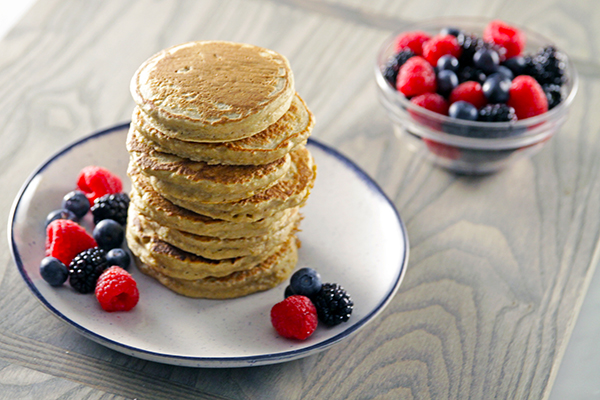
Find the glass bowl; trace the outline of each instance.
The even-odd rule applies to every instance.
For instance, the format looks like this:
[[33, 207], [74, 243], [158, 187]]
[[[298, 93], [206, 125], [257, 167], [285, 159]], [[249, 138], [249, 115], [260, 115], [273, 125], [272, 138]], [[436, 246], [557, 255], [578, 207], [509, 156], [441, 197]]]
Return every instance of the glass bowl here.
[[[517, 160], [535, 154], [557, 131], [567, 119], [568, 112], [577, 91], [578, 77], [572, 61], [567, 56], [566, 65], [567, 82], [563, 84], [564, 98], [562, 102], [546, 113], [525, 119], [511, 122], [481, 122], [456, 119], [430, 111], [412, 103], [401, 93], [395, 90], [382, 74], [388, 60], [395, 52], [395, 38], [402, 32], [419, 30], [435, 35], [444, 27], [455, 27], [481, 37], [483, 30], [490, 20], [467, 18], [445, 18], [418, 23], [391, 35], [382, 45], [377, 56], [375, 71], [379, 99], [393, 123], [395, 134], [415, 151], [424, 151], [427, 159], [438, 165], [455, 172], [469, 174], [482, 174], [495, 172], [513, 163]], [[556, 47], [550, 40], [525, 28], [518, 27], [526, 36], [527, 42], [524, 54], [534, 54], [543, 46], [552, 45]]]

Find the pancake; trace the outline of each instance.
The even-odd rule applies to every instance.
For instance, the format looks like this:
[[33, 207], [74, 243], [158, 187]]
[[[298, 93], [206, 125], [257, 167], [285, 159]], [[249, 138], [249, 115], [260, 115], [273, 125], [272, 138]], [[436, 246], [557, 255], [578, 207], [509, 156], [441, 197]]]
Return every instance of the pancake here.
[[126, 233], [127, 243], [132, 253], [146, 264], [154, 268], [162, 274], [179, 279], [191, 280], [201, 279], [209, 276], [220, 277], [228, 275], [234, 272], [249, 269], [260, 263], [270, 256], [277, 248], [271, 250], [271, 252], [253, 256], [234, 257], [225, 259], [210, 259], [184, 251], [170, 244], [159, 239], [155, 233], [144, 228], [138, 218], [128, 218]]
[[140, 259], [134, 257], [139, 270], [156, 279], [165, 286], [175, 292], [189, 297], [215, 299], [226, 299], [240, 297], [253, 293], [270, 289], [288, 279], [297, 262], [297, 240], [292, 238], [260, 264], [248, 270], [236, 272], [222, 278], [209, 277], [196, 280], [185, 280], [173, 278], [163, 274], [156, 269], [143, 263]]
[[132, 176], [132, 189], [130, 195], [130, 200], [141, 214], [166, 227], [174, 228], [197, 235], [212, 236], [226, 239], [253, 236], [261, 236], [282, 229], [290, 220], [298, 217], [299, 211], [298, 207], [286, 209], [270, 216], [256, 221], [246, 222], [235, 222], [211, 218], [177, 206], [158, 194], [144, 176], [138, 173]]
[[177, 138], [182, 140], [204, 142], [220, 142], [236, 140], [251, 136], [265, 129], [283, 116], [290, 106], [294, 93], [294, 79], [289, 63], [285, 57], [273, 51], [252, 45], [222, 41], [198, 41], [185, 43], [160, 51], [142, 64], [133, 76], [130, 87], [133, 98], [142, 111], [154, 119], [162, 132], [174, 132]]
[[[179, 206], [194, 212], [214, 218], [237, 222], [243, 222], [256, 221], [270, 216], [283, 210], [304, 205], [314, 184], [316, 176], [316, 166], [310, 153], [304, 146], [290, 153], [292, 162], [287, 174], [272, 187], [249, 198], [235, 202], [209, 203], [184, 199], [160, 192], [169, 201]], [[131, 176], [134, 181], [136, 180], [133, 170]], [[153, 180], [152, 185], [157, 189]]]
[[155, 151], [137, 140], [138, 135], [134, 129], [130, 129], [127, 140], [127, 149], [130, 154], [130, 160], [138, 167], [141, 172], [150, 177], [153, 185], [160, 194], [168, 194], [186, 200], [213, 203], [242, 200], [249, 197], [274, 185], [289, 170], [291, 162], [289, 154], [266, 165], [234, 165], [208, 164], [204, 162], [193, 161], [170, 154]]
[[225, 164], [240, 165], [254, 165], [267, 164], [281, 158], [298, 147], [305, 144], [314, 126], [314, 117], [302, 99], [296, 94], [287, 112], [277, 121], [259, 133], [246, 138], [234, 141], [218, 143], [206, 143], [192, 142], [175, 139], [178, 132], [170, 131], [166, 133], [160, 131], [154, 122], [137, 107], [134, 111], [132, 119], [132, 125], [137, 131], [139, 140], [156, 151], [173, 154], [196, 161]]
[[216, 237], [196, 235], [170, 227], [163, 226], [141, 215], [134, 205], [130, 205], [128, 218], [137, 219], [142, 232], [149, 236], [153, 236], [186, 252], [214, 260], [248, 256], [258, 256], [262, 254], [271, 252], [275, 247], [279, 246], [288, 239], [290, 235], [296, 231], [301, 217], [298, 215], [279, 230], [273, 230], [265, 235], [228, 239], [223, 239]]

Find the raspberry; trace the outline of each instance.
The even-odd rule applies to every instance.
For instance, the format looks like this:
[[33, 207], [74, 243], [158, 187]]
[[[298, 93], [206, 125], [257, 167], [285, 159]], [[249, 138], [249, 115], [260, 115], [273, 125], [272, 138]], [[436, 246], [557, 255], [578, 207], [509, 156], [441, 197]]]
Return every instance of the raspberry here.
[[533, 77], [526, 75], [522, 75], [516, 77], [511, 84], [509, 94], [509, 99], [506, 104], [515, 109], [516, 116], [520, 120], [544, 113], [548, 111], [548, 102], [547, 97], [544, 91], [537, 81]]
[[96, 287], [96, 283], [99, 277], [108, 266], [106, 259], [106, 255], [105, 251], [97, 247], [95, 247], [83, 251], [73, 258], [73, 259], [69, 265], [69, 283], [75, 290], [83, 294], [92, 293]]
[[416, 96], [425, 93], [430, 92], [432, 93], [436, 91], [436, 76], [433, 68], [422, 56], [416, 56], [411, 58], [400, 68], [396, 85], [397, 90], [404, 94], [405, 96], [410, 97]]
[[460, 84], [451, 92], [449, 99], [450, 103], [454, 103], [461, 100], [470, 103], [479, 109], [480, 108], [487, 104], [487, 100], [483, 92], [481, 84], [477, 82], [473, 81], [468, 81]]
[[519, 56], [523, 51], [525, 47], [526, 39], [525, 35], [518, 29], [500, 20], [493, 20], [485, 27], [483, 34], [483, 39], [487, 42], [492, 42], [506, 49], [505, 57], [508, 59], [512, 57]]
[[139, 300], [139, 292], [136, 281], [127, 271], [117, 266], [112, 266], [103, 272], [98, 279], [95, 289], [95, 295], [100, 304], [101, 308], [105, 311], [111, 312], [118, 311], [128, 311], [135, 307]]
[[424, 94], [411, 98], [411, 102], [419, 106], [431, 111], [444, 115], [448, 115], [448, 104], [446, 100], [440, 95], [436, 93], [424, 93]]
[[449, 35], [436, 35], [423, 45], [423, 57], [433, 66], [437, 65], [438, 58], [448, 54], [458, 58], [461, 52], [461, 49], [455, 36]]
[[122, 225], [126, 225], [128, 209], [130, 201], [129, 196], [125, 193], [117, 193], [113, 194], [108, 194], [98, 198], [94, 201], [94, 205], [90, 208], [93, 215], [94, 223], [97, 224], [102, 220], [107, 219], [112, 219]]
[[353, 309], [353, 303], [350, 297], [342, 287], [334, 283], [327, 283], [322, 285], [321, 289], [314, 299], [314, 305], [317, 311], [319, 321], [320, 321], [329, 326], [334, 326], [347, 321], [349, 319]]
[[84, 192], [90, 203], [93, 204], [94, 200], [106, 194], [118, 193], [122, 191], [122, 182], [120, 178], [105, 168], [97, 166], [87, 166], [81, 170], [78, 178], [77, 185], [80, 190]]
[[72, 221], [61, 219], [53, 221], [49, 224], [46, 230], [46, 256], [51, 256], [56, 258], [66, 265], [69, 265], [72, 260], [76, 255], [85, 250], [97, 246], [95, 240], [87, 233], [83, 227]]
[[278, 303], [273, 306], [270, 313], [272, 325], [281, 337], [303, 340], [309, 337], [316, 329], [318, 321], [316, 308], [309, 298], [301, 295], [293, 295]]
[[434, 154], [440, 157], [447, 158], [452, 160], [456, 160], [460, 158], [461, 154], [458, 148], [441, 143], [425, 138], [422, 139], [426, 145], [429, 150]]
[[415, 55], [423, 55], [423, 44], [430, 39], [430, 35], [422, 31], [412, 31], [410, 32], [406, 32], [398, 36], [396, 40], [396, 53], [406, 49], [410, 49]]

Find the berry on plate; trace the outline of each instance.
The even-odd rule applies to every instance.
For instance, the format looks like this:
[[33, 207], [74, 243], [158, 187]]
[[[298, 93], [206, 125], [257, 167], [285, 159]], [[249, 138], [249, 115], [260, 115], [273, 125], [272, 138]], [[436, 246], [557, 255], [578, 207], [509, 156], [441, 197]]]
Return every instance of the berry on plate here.
[[424, 94], [414, 97], [409, 101], [415, 104], [428, 110], [444, 115], [448, 115], [448, 103], [441, 94], [433, 93], [424, 93]]
[[131, 261], [131, 257], [124, 249], [120, 248], [113, 248], [107, 252], [106, 256], [107, 264], [110, 266], [118, 266], [126, 270], [128, 269]]
[[75, 214], [77, 218], [81, 218], [89, 211], [90, 207], [90, 203], [84, 193], [78, 190], [67, 193], [63, 198], [62, 203], [62, 208], [69, 210]]
[[432, 93], [436, 91], [436, 76], [434, 68], [421, 56], [415, 56], [406, 61], [406, 63], [400, 68], [396, 84], [396, 89], [408, 97], [411, 97], [430, 92]]
[[94, 227], [93, 236], [99, 247], [107, 251], [121, 246], [125, 236], [124, 228], [117, 222], [111, 219], [103, 219]]
[[482, 107], [487, 104], [487, 100], [483, 92], [482, 86], [479, 82], [471, 81], [467, 81], [458, 85], [451, 93], [449, 99], [450, 103], [454, 103], [458, 101], [465, 101], [470, 103], [474, 105], [478, 109]]
[[120, 178], [105, 168], [97, 166], [87, 166], [81, 170], [77, 182], [78, 187], [86, 196], [91, 204], [98, 198], [107, 194], [118, 193], [122, 191], [122, 182]]
[[73, 259], [69, 265], [69, 283], [74, 289], [80, 293], [85, 294], [94, 292], [98, 278], [108, 266], [105, 255], [105, 251], [98, 247], [94, 247], [81, 252], [75, 257]]
[[98, 279], [95, 289], [95, 295], [100, 304], [101, 308], [105, 311], [109, 312], [122, 311], [128, 311], [135, 307], [139, 300], [139, 292], [136, 281], [127, 271], [117, 266], [112, 266], [103, 272]]
[[410, 32], [406, 32], [398, 36], [396, 40], [396, 52], [407, 49], [411, 50], [415, 55], [423, 55], [423, 44], [430, 39], [430, 35], [425, 32], [421, 31], [412, 31]]
[[290, 288], [294, 294], [301, 295], [311, 298], [321, 289], [322, 281], [319, 273], [315, 270], [311, 268], [301, 268], [292, 275], [290, 279]]
[[526, 42], [526, 37], [519, 29], [500, 20], [493, 20], [485, 27], [483, 34], [483, 39], [488, 42], [492, 42], [506, 49], [505, 57], [509, 59], [512, 57], [519, 56], [524, 50]]
[[86, 232], [84, 228], [74, 222], [69, 220], [60, 219], [54, 221], [49, 224], [46, 230], [46, 256], [51, 256], [57, 258], [65, 265], [69, 265], [74, 257], [81, 252], [97, 245], [94, 239]]
[[348, 321], [353, 310], [353, 302], [347, 292], [340, 286], [334, 283], [325, 283], [314, 299], [314, 305], [317, 311], [318, 320], [329, 326], [334, 326], [344, 322]]
[[270, 314], [272, 325], [280, 336], [287, 338], [303, 340], [312, 335], [316, 328], [318, 323], [317, 311], [314, 304], [308, 297], [299, 295], [293, 295], [272, 306]]
[[122, 225], [126, 225], [128, 209], [130, 201], [129, 196], [125, 193], [121, 192], [121, 193], [108, 194], [96, 199], [91, 209], [93, 215], [94, 223], [97, 224], [104, 219], [112, 219]]
[[40, 264], [40, 274], [45, 281], [52, 286], [61, 286], [67, 280], [68, 276], [68, 269], [61, 261], [56, 258], [52, 257], [45, 257]]
[[540, 85], [533, 77], [526, 75], [522, 75], [516, 77], [512, 82], [510, 87], [509, 98], [506, 104], [514, 108], [517, 118], [520, 120], [532, 117], [544, 113], [548, 111], [548, 100], [544, 91]]
[[437, 65], [438, 59], [445, 55], [451, 55], [457, 58], [460, 56], [461, 50], [456, 37], [452, 35], [446, 35], [438, 34], [423, 44], [423, 57], [433, 66]]
[[47, 215], [45, 225], [46, 227], [52, 222], [59, 219], [63, 219], [70, 220], [75, 222], [77, 221], [77, 217], [72, 211], [65, 209], [59, 209], [53, 211]]

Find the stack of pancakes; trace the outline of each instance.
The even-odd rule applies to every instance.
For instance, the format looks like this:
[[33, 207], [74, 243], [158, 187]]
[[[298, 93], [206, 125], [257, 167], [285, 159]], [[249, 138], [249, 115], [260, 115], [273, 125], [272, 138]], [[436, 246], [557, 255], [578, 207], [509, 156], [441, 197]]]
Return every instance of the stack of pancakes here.
[[314, 183], [316, 167], [305, 145], [314, 123], [313, 116], [294, 89], [293, 75], [287, 60], [273, 51], [250, 45], [219, 41], [188, 42], [162, 51], [143, 63], [132, 79], [131, 90], [136, 104], [127, 140], [130, 159], [128, 174], [133, 182], [126, 235], [128, 244], [140, 269], [174, 291], [190, 297], [215, 298], [233, 298], [274, 287], [288, 277], [296, 265], [298, 241], [295, 235], [301, 218], [298, 208], [304, 204]]

